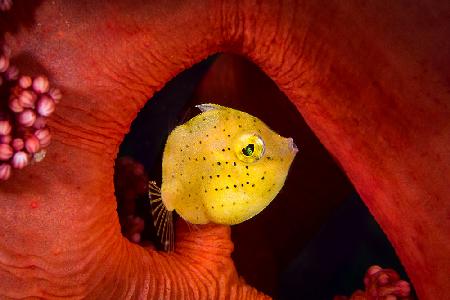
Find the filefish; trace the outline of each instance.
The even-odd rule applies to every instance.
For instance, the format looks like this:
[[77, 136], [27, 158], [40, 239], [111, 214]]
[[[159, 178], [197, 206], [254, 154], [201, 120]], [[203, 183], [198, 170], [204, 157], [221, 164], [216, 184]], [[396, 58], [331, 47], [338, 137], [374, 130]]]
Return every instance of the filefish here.
[[283, 187], [290, 167], [298, 151], [292, 138], [285, 138], [274, 132], [259, 119], [247, 113], [215, 104], [196, 105], [202, 112], [173, 130], [169, 135], [163, 153], [161, 190], [154, 181], [149, 182], [149, 195], [155, 227], [164, 249], [171, 252], [174, 248], [173, 211], [187, 222], [194, 224], [214, 223], [228, 225], [238, 224], [253, 217], [266, 208]]

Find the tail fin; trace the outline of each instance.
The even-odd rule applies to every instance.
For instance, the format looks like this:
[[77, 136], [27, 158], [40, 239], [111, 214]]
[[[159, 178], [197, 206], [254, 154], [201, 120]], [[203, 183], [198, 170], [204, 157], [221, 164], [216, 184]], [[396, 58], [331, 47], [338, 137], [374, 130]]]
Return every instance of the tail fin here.
[[175, 240], [174, 233], [173, 216], [173, 212], [167, 210], [162, 200], [161, 194], [161, 190], [154, 181], [149, 181], [149, 192], [148, 194], [150, 202], [153, 219], [154, 226], [155, 226], [157, 235], [165, 251], [170, 252], [174, 251], [174, 246]]

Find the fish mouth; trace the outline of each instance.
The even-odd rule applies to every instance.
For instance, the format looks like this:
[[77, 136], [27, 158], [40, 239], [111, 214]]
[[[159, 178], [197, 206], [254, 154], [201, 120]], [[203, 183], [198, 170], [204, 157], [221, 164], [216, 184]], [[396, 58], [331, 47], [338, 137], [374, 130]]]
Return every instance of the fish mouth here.
[[292, 138], [288, 138], [288, 146], [290, 151], [294, 153], [294, 156], [299, 150], [297, 146], [294, 142]]

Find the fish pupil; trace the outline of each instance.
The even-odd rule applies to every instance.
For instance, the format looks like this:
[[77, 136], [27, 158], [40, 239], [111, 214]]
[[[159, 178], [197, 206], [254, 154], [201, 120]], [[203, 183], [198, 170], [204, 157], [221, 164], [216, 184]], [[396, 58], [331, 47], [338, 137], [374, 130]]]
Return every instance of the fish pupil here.
[[246, 156], [251, 156], [253, 154], [254, 150], [254, 144], [249, 144], [244, 148], [242, 149], [242, 153]]

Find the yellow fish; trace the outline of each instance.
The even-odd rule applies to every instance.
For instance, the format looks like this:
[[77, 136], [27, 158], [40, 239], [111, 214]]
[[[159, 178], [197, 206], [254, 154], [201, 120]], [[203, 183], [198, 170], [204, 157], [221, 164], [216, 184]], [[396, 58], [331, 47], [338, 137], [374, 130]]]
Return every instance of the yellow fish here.
[[162, 165], [162, 183], [161, 190], [151, 181], [149, 185], [150, 190], [149, 194], [155, 226], [165, 250], [173, 250], [174, 243], [172, 211], [176, 211], [184, 220], [194, 224], [205, 224], [211, 222], [219, 224], [234, 225], [251, 218], [263, 210], [275, 197], [283, 186], [291, 164], [298, 150], [292, 138], [284, 138], [273, 131], [259, 119], [244, 112], [214, 104], [204, 104], [196, 106], [203, 112], [177, 127], [170, 133], [164, 149]]

